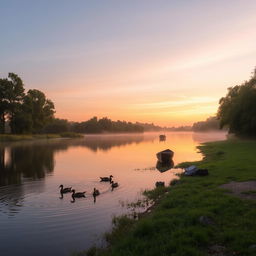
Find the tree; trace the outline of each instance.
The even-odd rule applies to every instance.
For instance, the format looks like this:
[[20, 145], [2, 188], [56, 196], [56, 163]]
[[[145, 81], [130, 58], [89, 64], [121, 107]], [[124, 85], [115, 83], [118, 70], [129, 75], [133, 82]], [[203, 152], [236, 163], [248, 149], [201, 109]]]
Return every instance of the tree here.
[[219, 130], [220, 128], [220, 122], [217, 118], [216, 116], [214, 116], [207, 118], [206, 121], [202, 121], [194, 123], [192, 128], [194, 132], [195, 131], [202, 131]]
[[38, 90], [30, 90], [25, 94], [24, 86], [23, 82], [19, 76], [13, 73], [9, 73], [7, 78], [0, 79], [0, 133], [5, 133], [5, 124], [7, 119], [9, 123], [12, 133], [32, 133], [40, 132], [44, 126], [52, 120], [54, 115], [54, 105], [52, 101], [46, 98], [45, 94]]
[[64, 119], [62, 119], [54, 118], [51, 122], [44, 127], [43, 131], [46, 133], [58, 133], [65, 132], [69, 131], [70, 127], [70, 125], [68, 121]]
[[20, 108], [21, 103], [24, 96], [24, 87], [23, 82], [19, 76], [13, 73], [9, 73], [8, 78], [0, 79], [0, 125], [1, 133], [5, 133], [5, 125], [6, 117], [10, 120], [10, 124], [12, 121], [16, 111]]
[[113, 121], [110, 119], [106, 117], [104, 117], [98, 120], [98, 117], [94, 117], [86, 121], [79, 123], [74, 123], [71, 128], [72, 131], [82, 133], [98, 133], [111, 132], [109, 133], [116, 132], [143, 132], [144, 128], [140, 125], [136, 123], [136, 124], [129, 122], [122, 121], [118, 120], [119, 121]]
[[38, 90], [34, 89], [28, 91], [24, 98], [23, 107], [23, 113], [25, 113], [30, 116], [31, 120], [31, 131], [34, 133], [40, 132], [44, 126], [52, 120], [54, 116], [55, 111], [54, 110], [54, 105], [52, 101], [46, 98], [45, 94]]
[[8, 80], [6, 79], [0, 79], [0, 133], [5, 133], [5, 116], [7, 111], [8, 105], [6, 98], [6, 94], [7, 84]]
[[228, 89], [228, 92], [226, 96], [220, 99], [219, 103], [220, 105], [218, 111], [218, 117], [220, 120], [220, 125], [222, 129], [226, 124], [229, 128], [229, 132], [234, 133], [237, 135], [256, 136], [256, 70], [255, 68], [253, 75], [250, 80], [245, 82], [241, 85], [237, 85]]

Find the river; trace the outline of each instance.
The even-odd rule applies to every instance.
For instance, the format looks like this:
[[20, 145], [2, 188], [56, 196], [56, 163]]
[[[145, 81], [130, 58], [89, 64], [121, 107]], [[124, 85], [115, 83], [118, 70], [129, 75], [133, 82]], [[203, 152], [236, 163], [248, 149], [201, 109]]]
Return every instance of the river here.
[[[200, 160], [202, 156], [196, 151], [196, 146], [203, 142], [221, 140], [226, 138], [225, 133], [166, 132], [167, 141], [159, 141], [159, 133], [100, 135], [88, 135], [80, 139], [58, 139], [13, 143], [0, 143], [0, 254], [4, 256], [23, 256], [68, 255], [75, 251], [85, 249], [95, 244], [100, 245], [105, 244], [101, 234], [111, 229], [111, 220], [113, 216], [122, 214], [127, 212], [127, 208], [122, 205], [128, 202], [133, 202], [141, 198], [141, 192], [145, 189], [150, 189], [154, 187], [156, 181], [164, 181], [168, 184], [178, 170], [171, 169], [161, 173], [156, 167], [157, 160], [155, 154], [160, 151], [169, 148], [174, 151], [174, 164], [186, 161]], [[60, 196], [59, 189], [60, 184], [71, 186], [78, 191], [87, 191], [86, 198], [77, 199], [73, 201], [70, 193]], [[119, 187], [112, 191], [109, 182], [99, 182], [99, 176], [114, 175], [113, 180], [119, 183]], [[93, 187], [98, 188], [101, 193], [95, 200], [92, 196]]]

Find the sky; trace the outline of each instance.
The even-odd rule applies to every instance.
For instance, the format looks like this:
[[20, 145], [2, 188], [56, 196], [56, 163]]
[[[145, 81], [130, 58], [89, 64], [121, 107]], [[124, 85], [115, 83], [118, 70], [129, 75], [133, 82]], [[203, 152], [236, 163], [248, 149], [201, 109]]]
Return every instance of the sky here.
[[194, 122], [203, 120], [217, 113], [219, 99], [226, 95], [227, 88], [241, 83], [250, 78], [251, 73], [256, 65], [256, 0], [250, 0], [176, 0], [74, 0], [0, 0], [0, 77], [7, 77], [9, 71], [16, 73], [22, 78], [26, 89], [40, 89], [55, 103], [56, 117], [76, 121], [86, 120], [94, 116], [111, 118], [113, 120], [120, 120], [150, 122], [163, 126], [171, 126], [190, 125]]

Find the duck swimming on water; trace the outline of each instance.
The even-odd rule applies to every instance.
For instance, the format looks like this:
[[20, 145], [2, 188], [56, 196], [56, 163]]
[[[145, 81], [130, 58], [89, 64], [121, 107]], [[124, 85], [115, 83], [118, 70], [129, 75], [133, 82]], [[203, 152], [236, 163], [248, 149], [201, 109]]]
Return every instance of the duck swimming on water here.
[[71, 188], [72, 190], [72, 187], [70, 187], [62, 188], [65, 186], [61, 185], [58, 187], [61, 188], [60, 191], [61, 194], [72, 192]]
[[111, 174], [109, 177], [100, 177], [101, 181], [102, 183], [102, 181], [107, 182], [111, 182], [113, 177]]
[[75, 192], [74, 188], [72, 191], [72, 197], [74, 198], [78, 198], [85, 197], [85, 195], [86, 191], [82, 192]]
[[111, 183], [112, 191], [115, 187], [116, 189], [119, 185], [117, 182], [111, 181]]
[[96, 188], [94, 188], [93, 195], [95, 197], [99, 195], [100, 195], [99, 189], [98, 191]]

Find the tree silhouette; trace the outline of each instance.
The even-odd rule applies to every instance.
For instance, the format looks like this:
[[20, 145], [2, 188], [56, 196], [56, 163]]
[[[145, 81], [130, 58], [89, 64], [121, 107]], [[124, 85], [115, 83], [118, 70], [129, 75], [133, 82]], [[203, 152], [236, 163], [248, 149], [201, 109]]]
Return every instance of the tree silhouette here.
[[252, 136], [256, 136], [256, 70], [255, 68], [253, 75], [250, 80], [244, 82], [243, 84], [228, 88], [228, 92], [226, 96], [220, 99], [219, 103], [220, 105], [218, 111], [218, 117], [220, 120], [220, 125], [222, 129], [226, 124], [229, 128], [229, 132], [238, 135]]
[[12, 122], [15, 115], [15, 112], [20, 108], [24, 94], [24, 86], [22, 80], [17, 75], [13, 73], [9, 73], [8, 78], [0, 79], [0, 117], [1, 115], [0, 121], [0, 125], [1, 133], [5, 133], [5, 126], [6, 116], [11, 123]]
[[19, 76], [13, 73], [9, 73], [7, 78], [0, 79], [0, 133], [5, 133], [5, 124], [8, 119], [10, 126], [12, 133], [37, 133], [41, 131], [44, 126], [52, 120], [54, 113], [54, 105], [52, 101], [46, 98], [45, 94], [38, 90], [29, 90], [25, 95], [23, 82]]

